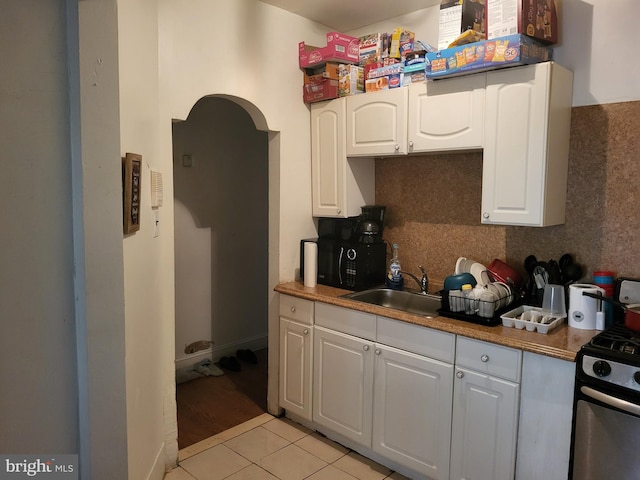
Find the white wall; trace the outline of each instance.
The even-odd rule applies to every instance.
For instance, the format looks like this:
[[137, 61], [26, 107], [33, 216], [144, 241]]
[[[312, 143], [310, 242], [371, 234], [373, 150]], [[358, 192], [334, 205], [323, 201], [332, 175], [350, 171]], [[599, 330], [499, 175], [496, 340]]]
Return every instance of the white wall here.
[[[213, 340], [215, 344], [207, 356], [216, 360], [225, 355], [234, 355], [238, 348], [256, 349], [267, 345], [268, 168], [267, 134], [256, 130], [251, 118], [242, 107], [225, 98], [207, 97], [197, 102], [186, 121], [174, 123], [173, 133], [175, 209], [176, 317], [176, 365], [196, 363], [183, 351], [186, 345], [197, 340]], [[191, 154], [193, 161], [192, 167], [183, 167], [183, 154]]]
[[[574, 82], [573, 105], [577, 106], [640, 100], [640, 62], [634, 61], [636, 54], [635, 50], [637, 21], [640, 16], [640, 3], [635, 0], [561, 0], [561, 42], [554, 47], [554, 59], [574, 72]], [[432, 45], [437, 46], [439, 5], [355, 30], [349, 33], [356, 36], [379, 31], [390, 31], [399, 25], [415, 32], [417, 38], [426, 40]]]
[[37, 0], [13, 0], [3, 3], [3, 12], [0, 16], [0, 48], [3, 64], [0, 80], [0, 143], [2, 154], [0, 181], [0, 264], [0, 383], [2, 390], [0, 397], [0, 453], [50, 452], [77, 453], [78, 445], [77, 395], [73, 279], [73, 253], [69, 107], [64, 0], [41, 2]]
[[[161, 116], [158, 70], [158, 41], [157, 0], [119, 0], [118, 5], [118, 34], [120, 89], [120, 115], [121, 155], [130, 152], [141, 154], [143, 159], [141, 209], [141, 227], [139, 231], [123, 238], [124, 260], [126, 347], [127, 425], [129, 472], [130, 479], [162, 478], [165, 467], [165, 455], [174, 459], [177, 454], [175, 418], [175, 383], [173, 363], [174, 327], [173, 192], [171, 151], [166, 148], [171, 136], [171, 120]], [[154, 225], [151, 208], [150, 170], [162, 173], [165, 202], [159, 209], [159, 237], [153, 238]]]

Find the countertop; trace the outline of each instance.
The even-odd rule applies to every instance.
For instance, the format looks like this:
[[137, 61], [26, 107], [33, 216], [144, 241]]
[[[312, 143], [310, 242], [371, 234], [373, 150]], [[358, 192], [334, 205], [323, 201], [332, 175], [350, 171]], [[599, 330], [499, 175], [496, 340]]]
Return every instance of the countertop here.
[[599, 331], [591, 330], [582, 330], [569, 327], [565, 323], [545, 334], [501, 326], [486, 326], [440, 316], [434, 318], [415, 315], [392, 309], [339, 297], [352, 292], [346, 290], [320, 285], [313, 288], [305, 287], [300, 281], [278, 284], [274, 290], [280, 293], [315, 301], [322, 302], [390, 318], [476, 339], [568, 361], [575, 361], [576, 355], [582, 345], [588, 342]]

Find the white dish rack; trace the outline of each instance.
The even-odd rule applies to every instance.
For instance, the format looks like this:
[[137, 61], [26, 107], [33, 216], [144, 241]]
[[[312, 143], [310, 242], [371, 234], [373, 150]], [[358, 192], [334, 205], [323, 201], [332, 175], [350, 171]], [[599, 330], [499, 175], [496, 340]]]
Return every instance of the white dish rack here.
[[543, 315], [542, 308], [525, 305], [523, 305], [502, 315], [501, 316], [503, 326], [508, 327], [513, 327], [517, 329], [525, 329], [531, 332], [537, 331], [538, 333], [545, 334], [562, 324], [567, 316], [566, 314], [555, 316], [554, 315], [552, 320], [547, 323], [541, 323], [539, 322], [521, 318], [523, 313], [531, 311]]

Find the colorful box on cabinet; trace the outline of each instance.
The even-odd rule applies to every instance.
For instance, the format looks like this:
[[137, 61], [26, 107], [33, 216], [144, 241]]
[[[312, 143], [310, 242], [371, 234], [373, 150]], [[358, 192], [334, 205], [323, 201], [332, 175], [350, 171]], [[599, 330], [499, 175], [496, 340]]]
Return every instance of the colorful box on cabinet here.
[[339, 80], [323, 79], [321, 81], [314, 83], [308, 83], [303, 85], [303, 99], [304, 103], [311, 103], [338, 98], [339, 94]]
[[326, 34], [327, 44], [325, 47], [318, 47], [306, 45], [304, 41], [299, 42], [299, 64], [300, 68], [306, 68], [328, 62], [351, 63], [356, 65], [359, 61], [359, 38], [342, 34], [338, 32], [329, 32]]
[[512, 66], [544, 62], [552, 59], [552, 48], [527, 36], [518, 34], [450, 48], [427, 54], [426, 76], [430, 79], [444, 77], [448, 77]]
[[439, 22], [438, 47], [441, 50], [447, 48], [459, 35], [468, 30], [474, 30], [481, 34], [483, 39], [486, 39], [487, 9], [485, 0], [442, 0], [440, 5]]
[[558, 42], [558, 15], [559, 0], [488, 0], [487, 15], [487, 40], [517, 33], [532, 37], [546, 44], [554, 44]]
[[360, 66], [341, 64], [339, 66], [339, 96], [346, 96], [361, 93], [363, 93], [365, 89], [364, 78], [364, 68]]

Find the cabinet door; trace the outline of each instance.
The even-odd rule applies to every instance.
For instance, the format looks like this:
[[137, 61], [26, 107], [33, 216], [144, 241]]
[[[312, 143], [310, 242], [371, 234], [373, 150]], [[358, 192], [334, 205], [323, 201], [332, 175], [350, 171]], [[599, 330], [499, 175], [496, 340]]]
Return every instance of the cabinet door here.
[[315, 326], [314, 337], [313, 421], [364, 446], [371, 447], [371, 431], [374, 356], [373, 343], [352, 336]]
[[408, 93], [406, 87], [347, 97], [347, 156], [368, 156], [406, 154]]
[[564, 223], [572, 88], [572, 73], [557, 65], [548, 62], [539, 64], [487, 73], [485, 130], [482, 196], [482, 223], [543, 226]]
[[374, 167], [372, 159], [349, 160], [346, 156], [345, 139], [346, 97], [330, 101], [317, 103], [311, 106], [311, 118], [312, 212], [314, 216], [335, 217], [345, 217], [359, 215], [361, 205], [374, 203], [375, 187]]
[[453, 365], [431, 359], [385, 346], [376, 344], [375, 351], [374, 409], [373, 422], [373, 450], [394, 461], [436, 480], [449, 478], [449, 452], [450, 448], [453, 383]]
[[451, 453], [451, 479], [498, 480], [513, 480], [514, 476], [519, 404], [519, 385], [515, 383], [456, 367], [456, 378], [454, 383], [453, 419]]
[[311, 402], [313, 327], [288, 320], [281, 317], [280, 322], [280, 361], [279, 398], [281, 407], [307, 420], [311, 420], [312, 416]]
[[479, 149], [483, 147], [484, 105], [486, 77], [484, 73], [454, 78], [414, 84], [409, 87], [408, 147], [409, 153]]

